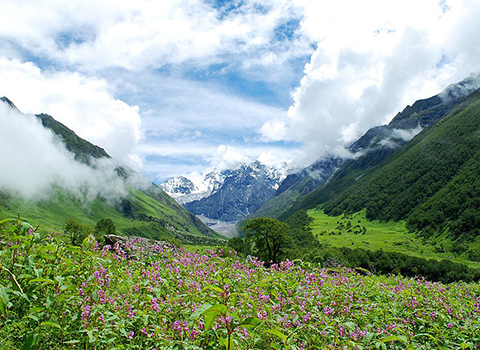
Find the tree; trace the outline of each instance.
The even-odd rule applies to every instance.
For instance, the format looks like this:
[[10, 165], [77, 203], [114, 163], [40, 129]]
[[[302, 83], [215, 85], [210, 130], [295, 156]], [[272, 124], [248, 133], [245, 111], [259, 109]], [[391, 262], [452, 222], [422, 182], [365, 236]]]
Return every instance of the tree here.
[[71, 240], [72, 244], [78, 246], [82, 245], [84, 239], [94, 232], [93, 231], [92, 227], [86, 224], [82, 224], [77, 219], [71, 218], [67, 220], [65, 227], [65, 231], [71, 234]]
[[281, 261], [287, 249], [292, 245], [293, 241], [288, 234], [289, 229], [288, 225], [276, 219], [265, 217], [248, 220], [243, 229], [247, 232], [246, 239], [252, 239], [255, 246], [255, 253], [257, 257], [265, 261], [269, 266], [270, 262], [276, 263]]
[[116, 228], [112, 220], [108, 218], [103, 218], [97, 222], [95, 226], [95, 237], [98, 239], [102, 238], [106, 235], [115, 234], [116, 232]]
[[250, 250], [248, 244], [248, 242], [246, 242], [240, 237], [234, 237], [228, 240], [228, 246], [235, 250], [237, 253], [243, 256], [250, 254]]

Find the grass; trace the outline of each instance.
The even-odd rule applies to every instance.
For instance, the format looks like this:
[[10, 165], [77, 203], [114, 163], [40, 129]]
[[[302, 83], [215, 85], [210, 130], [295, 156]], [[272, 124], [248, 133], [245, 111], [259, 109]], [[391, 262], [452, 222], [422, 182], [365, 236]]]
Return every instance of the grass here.
[[[37, 201], [29, 201], [13, 196], [0, 203], [0, 218], [7, 218], [16, 217], [18, 213], [39, 225], [41, 232], [47, 232], [53, 229], [63, 228], [68, 218], [73, 218], [84, 224], [94, 227], [101, 218], [110, 218], [114, 223], [118, 233], [127, 235], [132, 233], [154, 239], [181, 238], [185, 236], [185, 242], [201, 240], [206, 236], [193, 224], [186, 214], [182, 216], [175, 208], [175, 203], [169, 203], [168, 199], [164, 201], [157, 200], [140, 191], [131, 189], [127, 198], [130, 202], [134, 212], [135, 218], [126, 217], [104, 199], [98, 198], [90, 202], [79, 200], [73, 195], [59, 189], [54, 189], [48, 199]], [[212, 233], [213, 238], [224, 238], [217, 234]], [[144, 215], [144, 220], [139, 216]]]
[[307, 213], [313, 220], [310, 226], [314, 235], [319, 239], [320, 243], [335, 247], [344, 247], [368, 249], [372, 251], [382, 249], [386, 251], [402, 253], [418, 257], [437, 260], [448, 259], [455, 262], [464, 263], [471, 267], [480, 267], [480, 263], [470, 261], [463, 255], [455, 256], [451, 253], [439, 248], [440, 247], [450, 247], [453, 243], [443, 235], [438, 236], [430, 241], [423, 242], [414, 232], [409, 232], [404, 221], [395, 222], [391, 221], [368, 220], [365, 216], [365, 210], [349, 215], [329, 216], [320, 209], [311, 209]]

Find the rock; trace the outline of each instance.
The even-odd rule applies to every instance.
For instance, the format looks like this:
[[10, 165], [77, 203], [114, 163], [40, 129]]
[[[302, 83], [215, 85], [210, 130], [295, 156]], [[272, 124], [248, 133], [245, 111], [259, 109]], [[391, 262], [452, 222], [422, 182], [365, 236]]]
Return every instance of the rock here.
[[341, 267], [341, 265], [340, 261], [335, 258], [330, 258], [325, 261], [324, 266], [326, 268], [337, 268]]
[[154, 255], [163, 253], [167, 250], [172, 251], [176, 251], [177, 247], [170, 243], [165, 241], [158, 241], [145, 238], [137, 237], [126, 236], [112, 235], [105, 235], [105, 242], [106, 246], [111, 246], [114, 250], [117, 243], [118, 247], [126, 253], [126, 256], [130, 258], [145, 255]]

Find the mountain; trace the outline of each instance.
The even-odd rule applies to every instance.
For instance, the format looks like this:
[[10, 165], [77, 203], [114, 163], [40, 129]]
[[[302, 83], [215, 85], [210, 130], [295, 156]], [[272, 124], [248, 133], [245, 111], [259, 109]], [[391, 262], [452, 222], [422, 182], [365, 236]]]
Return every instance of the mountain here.
[[238, 226], [241, 227], [249, 219], [260, 217], [270, 217], [277, 218], [296, 201], [299, 197], [307, 195], [328, 181], [328, 180], [343, 162], [343, 159], [335, 156], [328, 156], [297, 172], [292, 173], [285, 177], [272, 197], [263, 205], [240, 221]]
[[[355, 212], [365, 209], [368, 219], [391, 220], [406, 220], [410, 229], [419, 230], [425, 238], [445, 232], [453, 239], [472, 239], [480, 236], [480, 180], [478, 176], [480, 169], [480, 88], [454, 105], [444, 114], [446, 107], [436, 104], [410, 115], [419, 120], [430, 119], [437, 111], [442, 110], [440, 119], [435, 117], [437, 121], [427, 127], [410, 141], [375, 166], [360, 172], [361, 167], [352, 168], [353, 162], [326, 185], [300, 200], [285, 216], [297, 209], [306, 209], [322, 205], [326, 213], [336, 215]], [[452, 103], [452, 94], [446, 94], [446, 98], [441, 100], [447, 104]], [[453, 97], [458, 102], [459, 95], [454, 92]], [[403, 112], [410, 112], [415, 105]]]
[[[17, 118], [28, 121], [34, 131], [43, 128], [54, 134], [52, 147], [60, 149], [59, 154], [71, 155], [72, 161], [67, 165], [76, 166], [86, 174], [93, 175], [97, 178], [95, 185], [109, 187], [111, 182], [123, 189], [122, 195], [109, 195], [107, 190], [101, 188], [94, 198], [83, 198], [81, 194], [90, 193], [88, 187], [76, 192], [65, 188], [64, 183], [55, 184], [48, 190], [49, 195], [34, 199], [25, 198], [9, 188], [0, 188], [0, 217], [16, 216], [18, 212], [43, 228], [56, 227], [63, 227], [67, 219], [73, 218], [82, 223], [93, 226], [102, 218], [112, 219], [119, 233], [126, 235], [138, 235], [154, 239], [175, 238], [187, 243], [216, 244], [221, 236], [209, 228], [200, 220], [181, 206], [158, 187], [128, 167], [115, 161], [101, 148], [81, 138], [68, 128], [47, 114], [23, 115], [10, 100], [3, 96], [0, 102], [8, 106], [11, 112], [6, 118]], [[108, 178], [98, 182], [107, 173]], [[87, 177], [84, 181], [88, 184]], [[25, 164], [26, 170], [29, 164]]]
[[[439, 120], [468, 95], [480, 87], [480, 74], [474, 74], [458, 83], [450, 85], [439, 94], [429, 98], [416, 101], [412, 106], [408, 106], [396, 115], [388, 125], [377, 126], [368, 130], [365, 134], [347, 148], [354, 157], [344, 158], [333, 156], [325, 156], [306, 168], [287, 176], [273, 197], [253, 213], [247, 216], [240, 224], [251, 218], [268, 216], [277, 218], [281, 216], [285, 218], [299, 207], [295, 202], [300, 198], [307, 195], [324, 185], [335, 173], [338, 178], [344, 178], [346, 172], [362, 177], [361, 172], [366, 170], [380, 163], [424, 129], [435, 123]], [[339, 190], [344, 189], [344, 183], [340, 182]], [[347, 182], [355, 180], [346, 177]], [[288, 215], [281, 215], [287, 210]], [[334, 191], [331, 195], [338, 192]]]
[[[218, 220], [228, 222], [236, 222], [255, 210], [272, 197], [284, 178], [284, 170], [268, 167], [258, 161], [254, 161], [248, 164], [242, 164], [232, 169], [211, 172], [206, 175], [201, 185], [197, 187], [190, 187], [180, 195], [174, 197], [194, 214], [203, 216], [207, 220]], [[167, 181], [160, 186], [168, 193], [174, 195], [187, 186], [191, 181], [186, 182], [184, 178], [178, 177]]]
[[229, 169], [219, 171], [213, 171], [207, 174], [198, 186], [194, 184], [191, 180], [183, 176], [178, 176], [163, 182], [160, 186], [163, 190], [180, 204], [184, 204], [198, 200], [209, 196], [221, 188], [226, 178], [234, 174], [233, 170]]
[[168, 180], [159, 185], [168, 195], [177, 200], [180, 204], [184, 202], [188, 198], [192, 195], [199, 192], [198, 188], [192, 181], [187, 178], [182, 176], [178, 176]]
[[425, 129], [436, 124], [464, 100], [466, 96], [480, 87], [480, 74], [475, 74], [455, 84], [449, 86], [439, 94], [427, 99], [418, 100], [412, 106], [408, 106], [401, 112], [396, 115], [388, 125], [378, 126], [369, 130], [348, 148], [355, 157], [345, 160], [326, 185], [317, 189], [309, 195], [300, 198], [280, 216], [283, 220], [298, 210], [304, 208], [311, 208], [324, 203], [337, 196], [360, 179], [368, 174], [369, 170], [376, 167], [401, 149]]

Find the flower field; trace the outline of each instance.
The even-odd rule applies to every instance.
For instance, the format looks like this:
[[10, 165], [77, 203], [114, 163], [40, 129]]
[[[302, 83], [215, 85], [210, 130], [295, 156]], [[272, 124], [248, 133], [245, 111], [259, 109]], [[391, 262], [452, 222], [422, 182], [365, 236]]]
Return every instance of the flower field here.
[[267, 269], [259, 260], [246, 261], [219, 249], [200, 254], [183, 249], [171, 250], [158, 246], [155, 254], [131, 255], [134, 246], [123, 249], [117, 245], [101, 247], [93, 242], [85, 242], [83, 247], [71, 246], [60, 232], [41, 236], [26, 223], [4, 220], [0, 234], [0, 349], [475, 349], [480, 348], [480, 285], [459, 283], [445, 285], [424, 280], [390, 276], [374, 276], [363, 271], [322, 269], [306, 262], [286, 261]]

